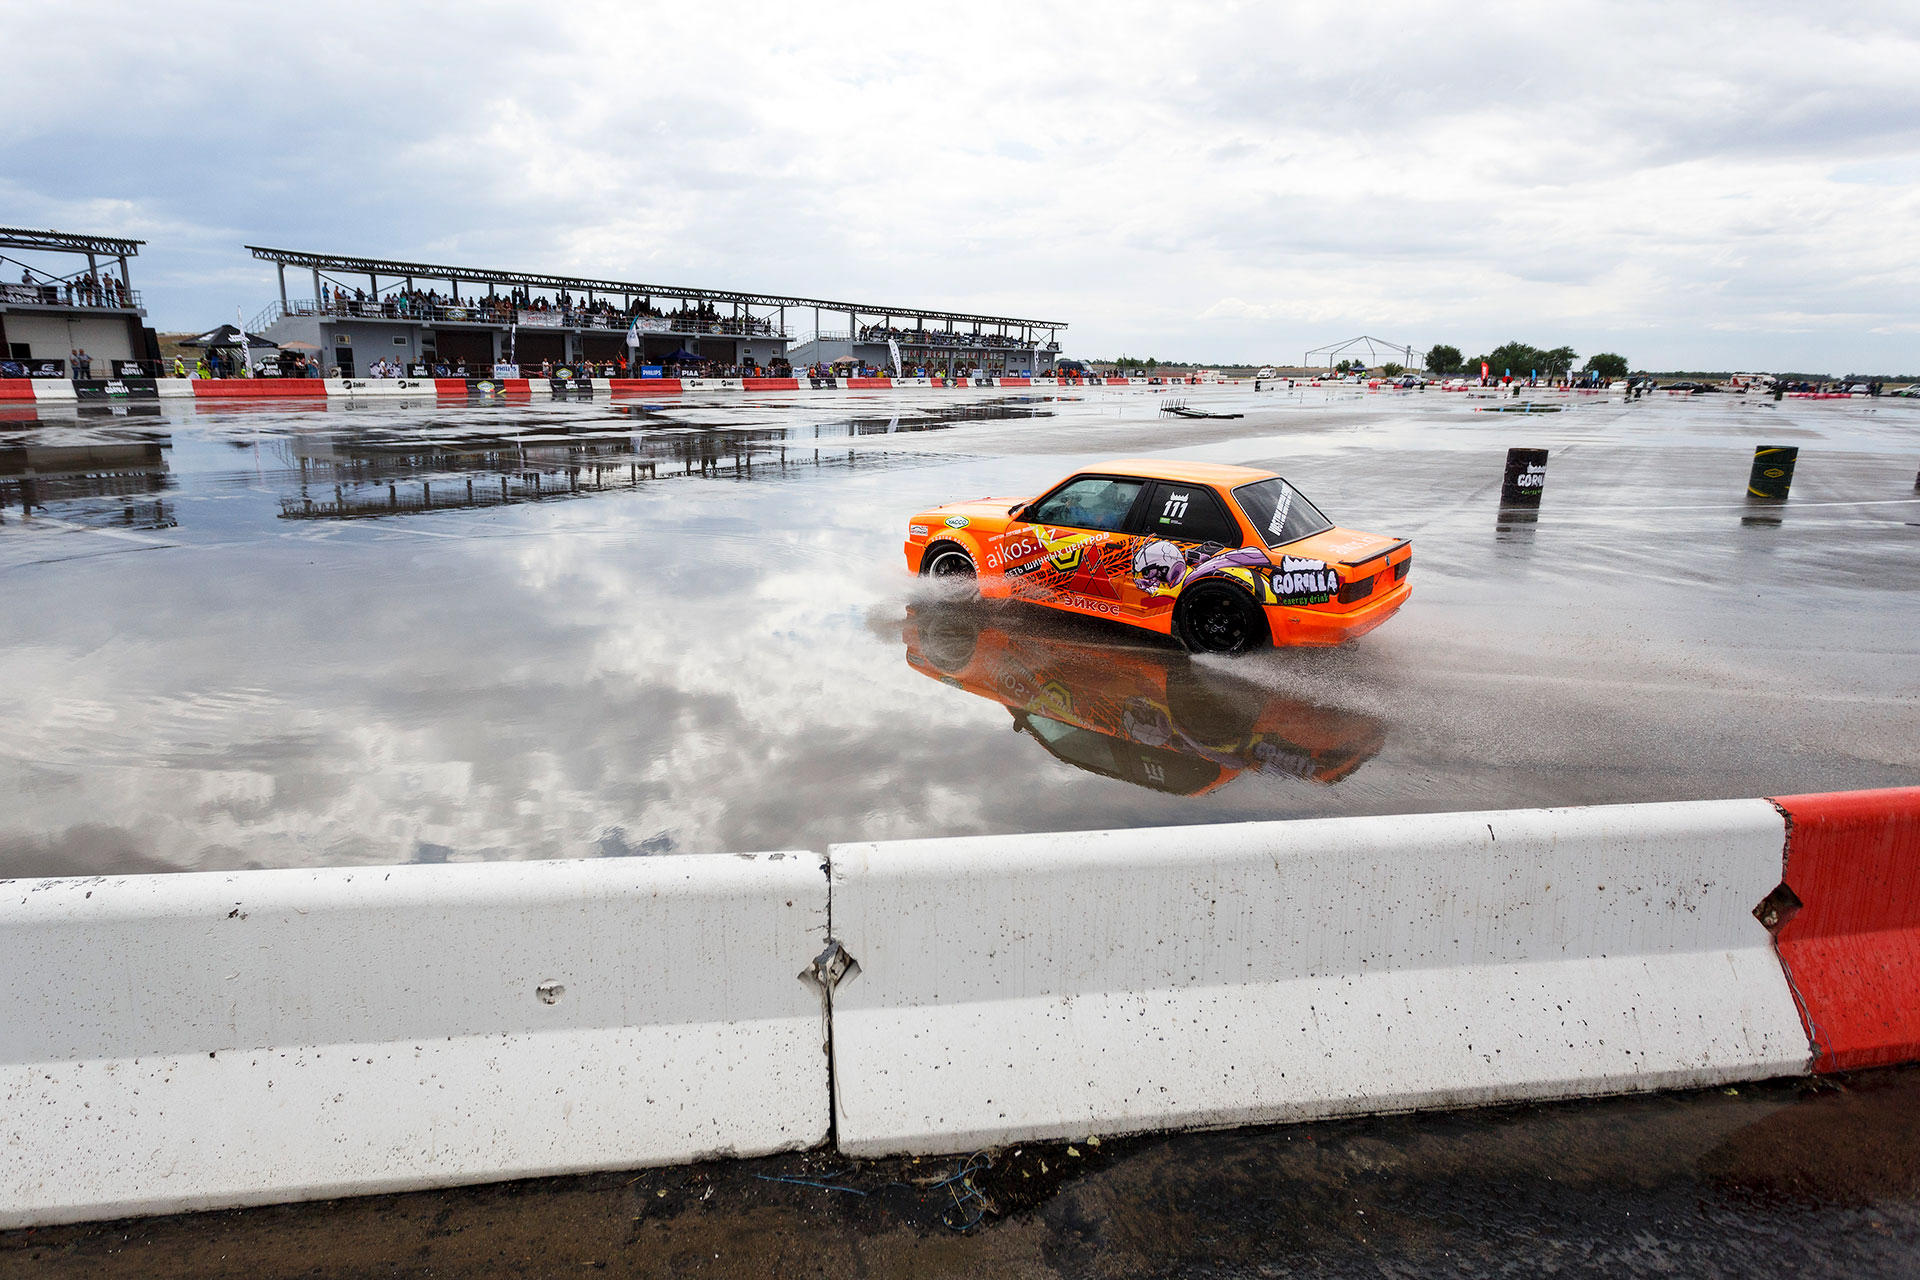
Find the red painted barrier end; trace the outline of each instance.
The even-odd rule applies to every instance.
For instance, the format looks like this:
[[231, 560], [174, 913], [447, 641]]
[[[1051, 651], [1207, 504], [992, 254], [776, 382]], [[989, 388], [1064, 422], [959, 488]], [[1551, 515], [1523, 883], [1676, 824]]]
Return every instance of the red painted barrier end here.
[[1817, 1051], [1815, 1071], [1848, 1070], [1920, 1059], [1920, 787], [1771, 798], [1788, 820], [1784, 883], [1801, 904], [1776, 931], [1779, 951]]
[[36, 396], [31, 379], [0, 379], [0, 401], [36, 401]]
[[195, 379], [191, 384], [195, 398], [204, 399], [327, 398], [326, 384], [317, 379], [278, 378], [253, 379]]
[[618, 395], [641, 395], [665, 393], [678, 393], [683, 390], [681, 380], [664, 378], [618, 379], [609, 380], [610, 393]]

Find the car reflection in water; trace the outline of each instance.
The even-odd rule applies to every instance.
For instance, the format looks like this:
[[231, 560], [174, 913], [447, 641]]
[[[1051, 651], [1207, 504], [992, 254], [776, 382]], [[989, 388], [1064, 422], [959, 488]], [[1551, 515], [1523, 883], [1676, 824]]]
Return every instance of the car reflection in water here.
[[935, 679], [1008, 706], [1016, 729], [1030, 736], [1056, 758], [1081, 769], [1173, 795], [1201, 795], [1217, 789], [1244, 773], [1297, 777], [1324, 785], [1337, 784], [1378, 753], [1386, 741], [1386, 725], [1368, 714], [1310, 703], [1195, 664], [1180, 650], [1105, 642], [1093, 624], [1031, 616], [1010, 617], [971, 601], [910, 604], [904, 630], [908, 663]]

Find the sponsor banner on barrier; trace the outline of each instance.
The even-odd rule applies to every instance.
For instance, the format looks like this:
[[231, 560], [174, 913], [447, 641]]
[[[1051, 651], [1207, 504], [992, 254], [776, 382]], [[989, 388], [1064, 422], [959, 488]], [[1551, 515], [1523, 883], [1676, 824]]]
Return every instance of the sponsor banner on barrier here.
[[66, 361], [62, 359], [0, 359], [0, 378], [15, 379], [62, 379], [66, 377]]
[[118, 377], [102, 380], [78, 380], [73, 383], [76, 398], [81, 401], [122, 400], [137, 398], [144, 399], [157, 399], [159, 395], [157, 380], [151, 377], [136, 376], [132, 377]]
[[328, 381], [329, 393], [360, 397], [375, 396], [417, 396], [435, 392], [437, 388], [437, 379], [395, 378], [367, 379], [348, 378]]
[[552, 394], [556, 398], [567, 397], [574, 398], [591, 397], [594, 390], [594, 381], [591, 377], [575, 376], [573, 377], [557, 377], [547, 380]]
[[837, 389], [839, 385], [839, 379], [832, 377], [810, 376], [808, 382], [811, 389]]
[[464, 380], [469, 394], [483, 398], [526, 398], [531, 396], [531, 382], [526, 379], [501, 377], [495, 378], [478, 377]]
[[566, 326], [563, 313], [556, 311], [536, 311], [520, 310], [518, 314], [517, 323], [523, 327], [538, 328], [558, 328]]

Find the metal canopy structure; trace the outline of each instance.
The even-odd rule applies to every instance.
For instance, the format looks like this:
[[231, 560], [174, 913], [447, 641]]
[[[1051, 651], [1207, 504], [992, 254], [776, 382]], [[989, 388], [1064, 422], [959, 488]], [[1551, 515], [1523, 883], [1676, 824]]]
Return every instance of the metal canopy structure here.
[[[128, 262], [146, 242], [130, 238], [86, 235], [52, 230], [0, 227], [0, 266], [23, 268], [29, 276], [18, 285], [0, 281], [0, 303], [60, 307], [61, 289], [65, 289], [65, 305], [127, 309], [146, 315], [139, 293], [131, 289]], [[85, 265], [60, 274], [7, 255], [6, 250], [62, 254], [85, 258]], [[113, 264], [117, 264], [118, 287], [112, 287]], [[103, 273], [101, 258], [111, 260]]]
[[0, 248], [89, 254], [119, 258], [137, 256], [139, 248], [145, 241], [134, 239], [85, 235], [56, 231], [0, 227]]
[[1316, 357], [1324, 356], [1327, 367], [1332, 368], [1335, 358], [1363, 345], [1367, 352], [1366, 366], [1372, 368], [1386, 362], [1379, 357], [1384, 353], [1391, 356], [1410, 369], [1424, 368], [1424, 359], [1411, 347], [1369, 336], [1364, 335], [1306, 352], [1303, 364], [1310, 367], [1316, 364]]
[[914, 307], [869, 305], [815, 298], [589, 278], [322, 254], [246, 245], [255, 258], [275, 263], [281, 272], [282, 296], [285, 301], [284, 271], [286, 267], [307, 268], [317, 275], [323, 271], [368, 278], [377, 284], [380, 276], [407, 283], [415, 279], [445, 280], [457, 287], [461, 283], [627, 296], [675, 298], [743, 308], [809, 308], [832, 313], [1010, 327], [1053, 332], [1067, 328], [1066, 322], [946, 311]]

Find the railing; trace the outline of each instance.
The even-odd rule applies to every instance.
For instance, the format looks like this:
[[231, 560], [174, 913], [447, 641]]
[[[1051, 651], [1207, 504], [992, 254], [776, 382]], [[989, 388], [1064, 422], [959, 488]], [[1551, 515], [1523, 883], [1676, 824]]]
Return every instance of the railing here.
[[[969, 332], [887, 330], [875, 327], [862, 331], [856, 340], [862, 344], [884, 344], [890, 339], [900, 344], [903, 349], [936, 347], [953, 349], [1030, 351], [1034, 344], [1015, 335]], [[1057, 352], [1061, 348], [1057, 340], [1051, 340], [1039, 346], [1042, 352]]]
[[110, 298], [105, 292], [96, 293], [90, 300], [68, 284], [36, 283], [0, 284], [0, 301], [17, 304], [79, 307], [108, 310], [138, 310], [144, 305], [140, 291], [131, 289], [117, 289]]
[[[435, 304], [367, 299], [335, 298], [324, 302], [308, 299], [272, 303], [254, 318], [250, 331], [262, 330], [285, 315], [392, 320], [420, 323], [462, 323], [625, 332], [634, 320], [630, 315], [581, 308], [525, 309], [507, 303]], [[756, 338], [786, 338], [788, 333], [767, 320], [668, 314], [664, 316], [642, 316], [644, 334], [663, 336], [730, 336]]]

